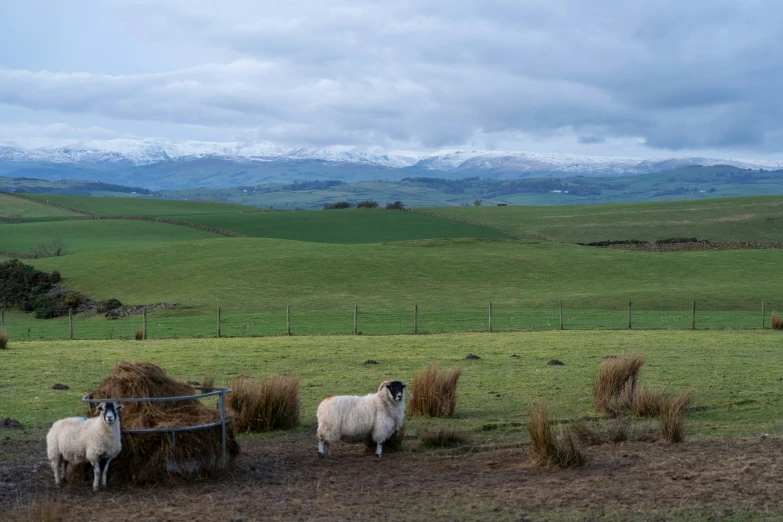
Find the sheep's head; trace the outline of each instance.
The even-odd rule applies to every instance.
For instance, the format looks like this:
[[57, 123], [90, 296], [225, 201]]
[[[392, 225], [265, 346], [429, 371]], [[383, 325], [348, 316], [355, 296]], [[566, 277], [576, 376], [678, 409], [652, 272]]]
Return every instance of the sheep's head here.
[[387, 390], [391, 397], [395, 402], [402, 402], [404, 399], [404, 390], [407, 386], [407, 384], [401, 381], [384, 381], [379, 388], [379, 392], [383, 390]]
[[114, 402], [101, 402], [97, 407], [100, 416], [106, 423], [110, 425], [114, 423], [119, 417], [120, 412], [124, 407], [122, 404]]

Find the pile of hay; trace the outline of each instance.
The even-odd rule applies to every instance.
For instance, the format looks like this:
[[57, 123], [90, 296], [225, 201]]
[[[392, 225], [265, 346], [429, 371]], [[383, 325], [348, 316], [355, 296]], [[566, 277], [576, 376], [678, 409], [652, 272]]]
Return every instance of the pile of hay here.
[[[122, 434], [122, 451], [110, 464], [108, 479], [111, 484], [148, 484], [162, 482], [176, 475], [207, 476], [223, 470], [222, 456], [221, 426], [201, 430], [176, 433], [174, 443], [170, 433], [136, 434]], [[199, 393], [193, 386], [168, 377], [163, 369], [151, 363], [137, 362], [120, 362], [113, 369], [111, 376], [104, 380], [90, 396], [95, 399], [108, 398], [120, 399], [148, 397], [153, 398], [193, 395]], [[208, 407], [198, 400], [186, 400], [170, 402], [127, 402], [121, 415], [122, 429], [144, 429], [194, 426], [219, 421], [220, 413], [218, 407]], [[227, 447], [229, 455], [229, 468], [240, 451], [230, 425], [227, 431]], [[69, 467], [69, 478], [92, 478], [92, 467], [88, 464]], [[208, 398], [217, 404], [217, 397]], [[90, 417], [96, 413], [93, 406]]]

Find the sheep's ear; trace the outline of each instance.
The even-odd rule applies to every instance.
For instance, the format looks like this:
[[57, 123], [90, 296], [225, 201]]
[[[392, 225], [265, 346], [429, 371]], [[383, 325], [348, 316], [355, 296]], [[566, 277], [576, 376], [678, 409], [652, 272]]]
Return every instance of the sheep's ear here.
[[121, 403], [115, 403], [115, 410], [117, 411], [121, 411], [124, 407], [125, 406]]
[[383, 381], [380, 385], [378, 389], [378, 393], [379, 392], [384, 388], [389, 388], [390, 382], [390, 381], [386, 380], [388, 381]]
[[104, 411], [106, 406], [106, 403], [102, 402], [100, 403], [99, 403], [96, 409], [98, 410], [96, 411]]
[[403, 388], [407, 388], [408, 384], [404, 382], [402, 382], [402, 386]]

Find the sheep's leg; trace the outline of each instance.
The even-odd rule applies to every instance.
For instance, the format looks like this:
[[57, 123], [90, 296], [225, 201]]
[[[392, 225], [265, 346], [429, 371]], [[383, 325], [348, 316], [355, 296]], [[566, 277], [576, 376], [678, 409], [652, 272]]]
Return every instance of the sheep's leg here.
[[100, 460], [97, 460], [92, 463], [94, 472], [93, 491], [99, 491], [99, 482], [101, 473], [100, 470]]
[[377, 442], [376, 451], [376, 456], [380, 458], [382, 454], [382, 442]]
[[105, 462], [102, 473], [102, 487], [105, 488], [107, 487], [107, 476], [109, 465], [111, 459], [106, 459]]
[[61, 480], [66, 483], [68, 482], [67, 473], [69, 465], [68, 461], [63, 459], [62, 463], [62, 467]]
[[61, 483], [60, 468], [62, 461], [62, 456], [58, 456], [51, 460], [51, 466], [53, 470], [54, 474], [55, 481], [55, 485], [59, 487]]
[[323, 438], [319, 436], [318, 439], [318, 454], [320, 458], [324, 458], [325, 454], [325, 444]]

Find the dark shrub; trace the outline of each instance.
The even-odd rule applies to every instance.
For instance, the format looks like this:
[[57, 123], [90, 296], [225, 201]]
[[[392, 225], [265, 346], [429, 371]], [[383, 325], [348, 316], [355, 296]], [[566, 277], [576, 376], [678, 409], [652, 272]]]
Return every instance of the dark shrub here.
[[347, 201], [340, 201], [342, 202], [328, 203], [324, 203], [324, 210], [345, 209], [352, 208], [352, 204]]
[[61, 279], [61, 275], [60, 275], [59, 271], [54, 271], [50, 274], [49, 278], [49, 282], [53, 284], [54, 284], [58, 283]]
[[391, 202], [386, 204], [385, 209], [388, 210], [405, 210], [405, 207], [403, 202], [398, 200], [397, 201]]
[[379, 204], [375, 201], [369, 200], [364, 200], [362, 201], [361, 201], [357, 204], [357, 208], [378, 208]]
[[122, 303], [118, 300], [113, 298], [108, 300], [100, 302], [97, 309], [97, 313], [106, 313], [111, 311], [122, 306]]

